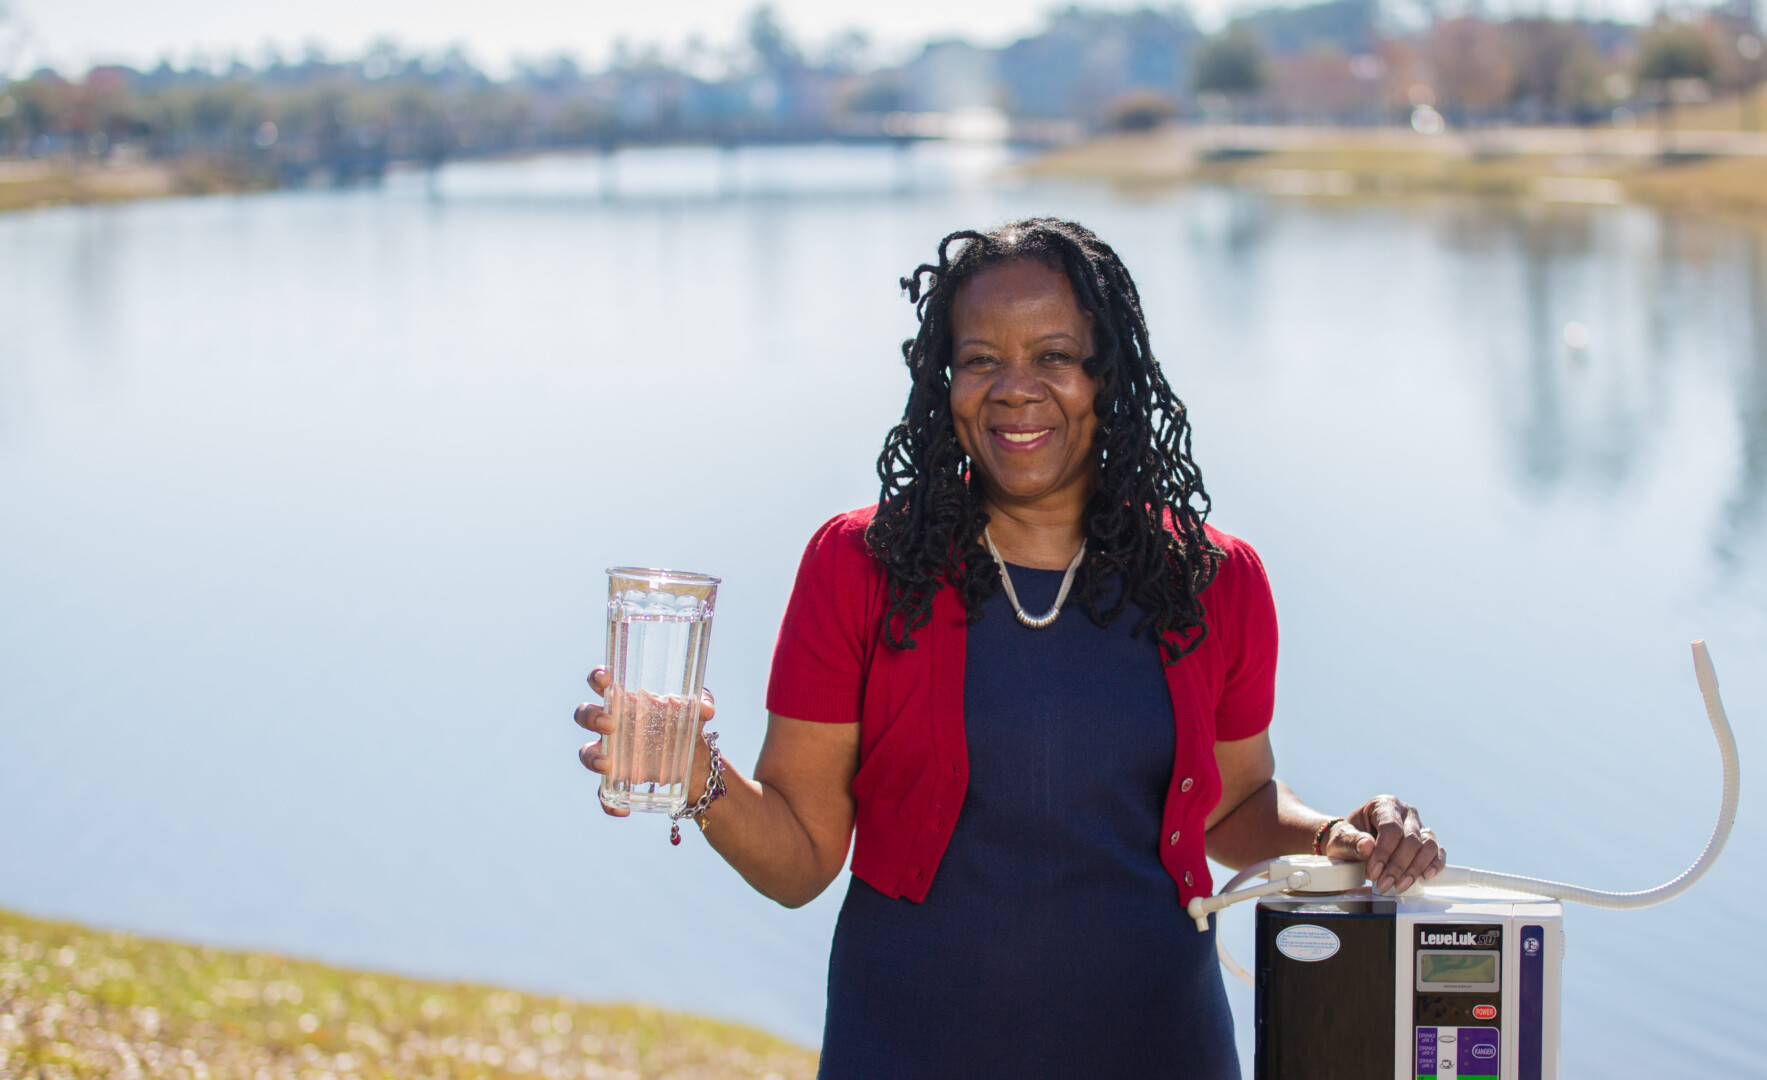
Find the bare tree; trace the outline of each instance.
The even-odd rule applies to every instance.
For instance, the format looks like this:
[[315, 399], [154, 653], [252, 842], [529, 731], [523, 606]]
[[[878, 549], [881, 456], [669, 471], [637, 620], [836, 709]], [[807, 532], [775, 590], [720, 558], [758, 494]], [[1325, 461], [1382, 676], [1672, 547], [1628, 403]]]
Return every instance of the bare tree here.
[[1664, 153], [1670, 152], [1672, 145], [1679, 86], [1690, 84], [1697, 86], [1710, 79], [1715, 72], [1716, 60], [1711, 40], [1703, 28], [1684, 23], [1660, 21], [1640, 39], [1637, 77], [1641, 83], [1655, 87], [1663, 105], [1659, 127]]
[[1598, 59], [1576, 23], [1537, 16], [1513, 18], [1506, 25], [1506, 52], [1514, 72], [1513, 98], [1524, 122], [1566, 119], [1591, 100], [1598, 100], [1599, 80]]
[[1219, 94], [1231, 104], [1250, 99], [1264, 89], [1269, 80], [1262, 45], [1254, 33], [1242, 27], [1229, 27], [1226, 31], [1205, 42], [1194, 58], [1193, 87], [1201, 94]]
[[1515, 72], [1508, 57], [1502, 28], [1477, 15], [1465, 15], [1454, 18], [1438, 20], [1428, 32], [1425, 49], [1434, 84], [1433, 88], [1439, 104], [1456, 121], [1488, 112], [1510, 101], [1515, 85]]

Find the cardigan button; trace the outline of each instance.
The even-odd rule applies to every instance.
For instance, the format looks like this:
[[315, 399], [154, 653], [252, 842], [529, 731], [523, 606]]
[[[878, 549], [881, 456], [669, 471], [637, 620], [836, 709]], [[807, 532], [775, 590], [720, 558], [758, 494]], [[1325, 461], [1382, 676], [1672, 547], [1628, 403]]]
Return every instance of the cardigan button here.
[[1192, 872], [1186, 871], [1183, 878], [1184, 884], [1188, 887], [1193, 886], [1194, 881]]
[[1186, 777], [1181, 783], [1180, 786], [1180, 792], [1189, 792], [1192, 788], [1194, 784], [1193, 778]]
[[1169, 845], [1176, 845], [1180, 839], [1180, 831], [1175, 830], [1171, 833], [1168, 841]]

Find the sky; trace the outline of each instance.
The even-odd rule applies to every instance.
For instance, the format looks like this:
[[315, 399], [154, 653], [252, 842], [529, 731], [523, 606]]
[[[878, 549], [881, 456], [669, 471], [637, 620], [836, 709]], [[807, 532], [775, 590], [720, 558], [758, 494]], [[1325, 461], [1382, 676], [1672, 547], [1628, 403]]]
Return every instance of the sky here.
[[[409, 52], [436, 52], [461, 44], [474, 61], [495, 74], [506, 74], [513, 58], [540, 59], [568, 52], [591, 67], [605, 61], [617, 40], [677, 48], [695, 34], [714, 47], [736, 40], [752, 0], [251, 0], [0, 0], [12, 13], [10, 26], [0, 24], [0, 73], [22, 74], [44, 64], [74, 74], [100, 62], [151, 66], [164, 57], [181, 67], [193, 60], [219, 64], [234, 55], [255, 64], [271, 45], [292, 59], [314, 42], [334, 57], [359, 55], [374, 40], [389, 37]], [[870, 33], [880, 59], [898, 59], [919, 43], [935, 37], [963, 37], [981, 44], [1000, 44], [1038, 28], [1049, 8], [1066, 5], [1066, 0], [774, 0], [775, 10], [792, 36], [812, 47], [854, 26]], [[1637, 18], [1649, 10], [1649, 0], [1498, 0], [1497, 10], [1519, 5]], [[1217, 25], [1232, 11], [1275, 4], [1283, 0], [1191, 0], [1189, 5], [1205, 28]], [[1095, 7], [1163, 6], [1169, 0], [1090, 0]]]
[[[165, 55], [179, 64], [195, 56], [217, 61], [235, 54], [252, 63], [269, 43], [294, 58], [308, 41], [318, 43], [334, 56], [354, 55], [377, 38], [391, 37], [409, 51], [435, 51], [460, 43], [475, 61], [497, 71], [513, 57], [539, 58], [567, 52], [590, 64], [606, 59], [617, 39], [676, 47], [696, 33], [713, 46], [734, 40], [756, 0], [479, 0], [113, 0], [0, 0], [28, 30], [29, 42], [11, 66], [15, 70], [49, 63], [66, 73], [109, 61], [149, 66]], [[852, 26], [866, 29], [886, 54], [936, 36], [964, 36], [981, 43], [1005, 41], [1037, 28], [1050, 4], [1018, 0], [775, 0], [774, 8], [792, 36], [813, 46]], [[8, 60], [0, 41], [0, 64]]]

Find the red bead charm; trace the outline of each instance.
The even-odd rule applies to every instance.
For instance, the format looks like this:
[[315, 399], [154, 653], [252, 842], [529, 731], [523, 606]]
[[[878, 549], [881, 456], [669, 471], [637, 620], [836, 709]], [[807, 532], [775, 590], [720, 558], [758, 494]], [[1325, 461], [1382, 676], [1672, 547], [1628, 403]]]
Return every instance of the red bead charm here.
[[678, 846], [681, 841], [680, 832], [678, 823], [674, 823], [671, 827], [670, 841], [672, 845]]

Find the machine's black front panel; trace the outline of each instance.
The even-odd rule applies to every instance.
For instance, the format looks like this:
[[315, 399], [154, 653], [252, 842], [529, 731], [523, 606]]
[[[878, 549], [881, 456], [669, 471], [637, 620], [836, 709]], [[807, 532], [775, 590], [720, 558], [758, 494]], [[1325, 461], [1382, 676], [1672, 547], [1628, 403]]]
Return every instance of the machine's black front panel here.
[[1256, 1080], [1384, 1080], [1394, 1076], [1395, 904], [1391, 901], [1301, 902], [1260, 903], [1256, 918]]
[[[1501, 1006], [1501, 997], [1499, 993], [1481, 994], [1440, 994], [1418, 993], [1415, 1000], [1414, 1022], [1416, 1026], [1445, 1027], [1497, 1026], [1496, 1018]], [[1479, 1006], [1484, 1006], [1487, 1011], [1478, 1013]]]

